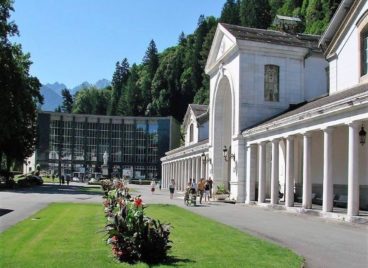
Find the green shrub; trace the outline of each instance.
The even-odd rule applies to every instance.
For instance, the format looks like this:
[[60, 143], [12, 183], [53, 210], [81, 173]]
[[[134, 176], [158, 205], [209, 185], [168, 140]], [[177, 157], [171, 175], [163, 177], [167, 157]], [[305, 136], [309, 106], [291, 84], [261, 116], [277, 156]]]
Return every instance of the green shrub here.
[[107, 243], [112, 245], [112, 251], [116, 258], [122, 261], [132, 263], [142, 261], [151, 264], [159, 263], [166, 260], [168, 251], [171, 247], [169, 238], [170, 232], [170, 226], [159, 221], [148, 217], [144, 215], [144, 208], [142, 200], [139, 196], [133, 199], [130, 198], [129, 192], [122, 183], [117, 183], [115, 189], [109, 191], [104, 202], [105, 209], [105, 213], [108, 222], [105, 228], [108, 236]]

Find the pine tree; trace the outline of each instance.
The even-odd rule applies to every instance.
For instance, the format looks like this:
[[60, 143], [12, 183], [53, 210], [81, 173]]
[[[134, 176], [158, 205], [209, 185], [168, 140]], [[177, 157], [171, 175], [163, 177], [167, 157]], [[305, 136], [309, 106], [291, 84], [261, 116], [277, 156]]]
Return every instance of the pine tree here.
[[159, 60], [157, 48], [155, 43], [154, 40], [151, 40], [147, 49], [145, 55], [143, 59], [143, 64], [147, 69], [149, 76], [150, 79], [152, 80], [159, 65]]
[[271, 9], [268, 0], [242, 0], [240, 6], [240, 17], [241, 25], [244, 26], [254, 28], [267, 29], [271, 24]]
[[112, 80], [112, 91], [109, 109], [108, 110], [108, 114], [111, 115], [116, 115], [117, 113], [117, 106], [121, 96], [123, 95], [123, 88], [126, 84], [129, 77], [129, 63], [126, 57], [121, 61], [121, 65], [118, 61], [116, 64], [115, 72], [114, 72]]
[[70, 113], [72, 112], [73, 102], [74, 101], [72, 96], [69, 90], [65, 88], [61, 92], [63, 100], [61, 108], [62, 112]]
[[222, 9], [221, 15], [219, 21], [225, 23], [237, 25], [241, 24], [240, 23], [240, 5], [239, 0], [235, 1], [236, 0], [227, 0]]

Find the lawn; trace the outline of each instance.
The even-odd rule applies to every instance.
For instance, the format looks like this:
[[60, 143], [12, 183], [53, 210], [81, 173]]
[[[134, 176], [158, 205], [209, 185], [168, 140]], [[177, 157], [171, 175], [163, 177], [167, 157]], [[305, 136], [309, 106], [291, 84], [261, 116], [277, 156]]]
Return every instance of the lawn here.
[[[104, 233], [100, 232], [103, 228], [105, 222], [102, 205], [90, 204], [59, 204], [53, 204], [31, 217], [0, 234], [0, 267], [120, 267], [130, 267], [129, 265], [117, 263], [111, 255], [111, 249], [104, 241]], [[173, 227], [171, 237], [173, 245], [170, 255], [174, 261], [169, 265], [160, 265], [159, 267], [179, 266], [186, 267], [300, 267], [303, 259], [290, 251], [265, 241], [252, 237], [237, 230], [197, 215], [178, 207], [166, 205], [153, 205], [146, 209], [148, 214], [165, 222], [171, 223]], [[132, 267], [149, 267], [144, 264], [137, 264]]]

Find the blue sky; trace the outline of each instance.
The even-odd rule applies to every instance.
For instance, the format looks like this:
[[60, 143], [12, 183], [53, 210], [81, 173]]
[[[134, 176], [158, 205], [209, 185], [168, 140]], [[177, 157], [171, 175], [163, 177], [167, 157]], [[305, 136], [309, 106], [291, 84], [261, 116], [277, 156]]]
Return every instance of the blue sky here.
[[198, 18], [201, 14], [219, 17], [225, 0], [68, 0], [15, 0], [13, 18], [20, 30], [20, 37], [13, 40], [22, 44], [24, 52], [30, 52], [32, 61], [31, 74], [37, 76], [42, 83], [63, 82], [68, 87], [73, 87], [84, 81], [93, 83], [102, 78], [111, 79], [117, 61], [127, 57], [130, 63], [141, 63], [143, 57], [150, 40], [154, 39], [159, 51], [176, 44], [181, 30], [187, 34], [192, 33], [196, 26]]

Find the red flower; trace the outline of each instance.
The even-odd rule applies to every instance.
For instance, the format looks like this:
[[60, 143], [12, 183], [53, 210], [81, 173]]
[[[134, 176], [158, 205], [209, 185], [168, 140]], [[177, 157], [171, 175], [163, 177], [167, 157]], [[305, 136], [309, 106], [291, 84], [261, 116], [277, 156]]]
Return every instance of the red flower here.
[[142, 199], [138, 198], [135, 198], [134, 203], [135, 206], [137, 207], [141, 207], [142, 205]]

